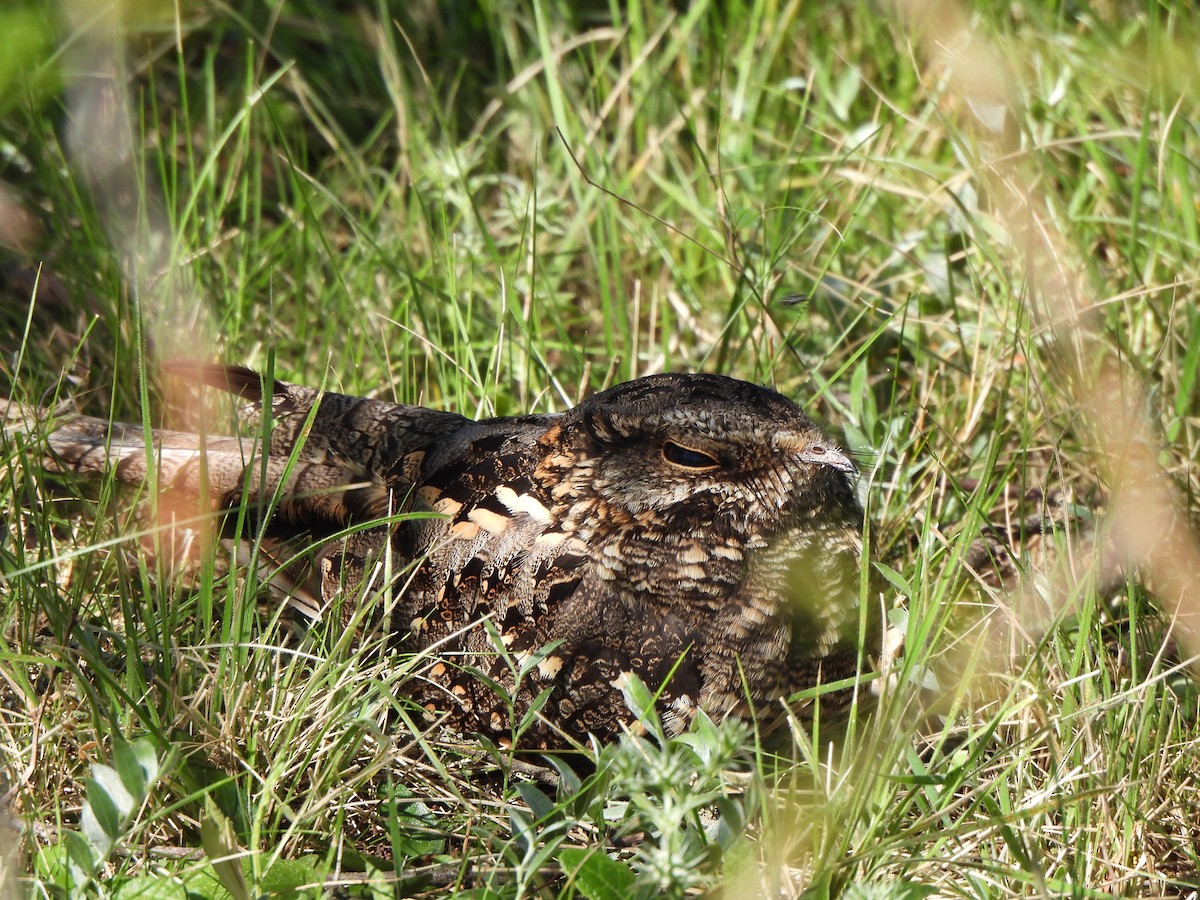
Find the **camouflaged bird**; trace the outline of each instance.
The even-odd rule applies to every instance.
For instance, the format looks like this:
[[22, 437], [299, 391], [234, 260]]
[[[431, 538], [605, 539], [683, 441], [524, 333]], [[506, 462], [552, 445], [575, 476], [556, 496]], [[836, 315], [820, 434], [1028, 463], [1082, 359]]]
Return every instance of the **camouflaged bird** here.
[[[399, 651], [428, 651], [426, 666], [406, 685], [413, 698], [461, 733], [479, 733], [510, 747], [515, 727], [536, 706], [535, 722], [517, 739], [520, 748], [561, 748], [594, 736], [610, 741], [634, 720], [621, 690], [631, 672], [659, 694], [658, 708], [669, 734], [684, 730], [699, 708], [714, 717], [778, 715], [780, 696], [854, 676], [863, 657], [858, 648], [862, 510], [855, 496], [852, 462], [797, 406], [773, 390], [715, 375], [667, 374], [645, 377], [601, 392], [567, 412], [472, 421], [457, 414], [330, 393], [275, 381], [269, 388], [270, 438], [264, 455], [251, 437], [208, 437], [161, 430], [152, 434], [159, 489], [176, 496], [206, 497], [214, 510], [267, 509], [271, 539], [316, 544], [310, 594], [325, 604], [379, 589], [385, 548], [397, 577], [389, 625]], [[97, 473], [113, 468], [119, 480], [141, 485], [148, 468], [142, 429], [78, 415], [49, 435], [48, 469]], [[176, 362], [168, 370], [236, 394], [246, 401], [241, 417], [261, 433], [264, 380], [246, 368]], [[372, 523], [346, 536], [347, 527]]]

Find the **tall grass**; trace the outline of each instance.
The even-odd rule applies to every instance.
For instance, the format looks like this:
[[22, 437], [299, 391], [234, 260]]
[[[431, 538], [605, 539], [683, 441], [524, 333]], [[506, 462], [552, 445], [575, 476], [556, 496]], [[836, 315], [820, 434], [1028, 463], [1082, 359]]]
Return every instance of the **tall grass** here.
[[[156, 364], [178, 353], [268, 368], [278, 377], [482, 416], [564, 408], [604, 384], [662, 370], [714, 371], [775, 385], [843, 434], [858, 459], [897, 654], [868, 716], [850, 723], [800, 721], [779, 745], [724, 722], [670, 742], [636, 741], [600, 751], [594, 775], [554, 760], [517, 760], [418, 729], [403, 702], [405, 668], [326, 622], [301, 631], [269, 606], [257, 571], [203, 553], [183, 572], [142, 547], [163, 539], [144, 510], [108, 483], [81, 485], [41, 475], [37, 435], [10, 427], [1, 452], [0, 765], [19, 842], [9, 866], [35, 895], [153, 890], [209, 896], [273, 891], [613, 897], [723, 890], [728, 896], [1186, 896], [1200, 890], [1197, 707], [1186, 628], [1195, 571], [1162, 558], [1191, 559], [1200, 369], [1195, 31], [1189, 7], [1174, 4], [899, 6], [859, 3], [339, 3], [127, 5], [119, 40], [104, 37], [100, 8], [17, 3], [0, 16], [0, 67], [0, 238], [3, 267], [0, 394], [47, 409], [64, 400], [120, 420], [187, 423], [195, 404]], [[90, 872], [68, 832], [87, 833], [84, 803], [119, 839]], [[104, 768], [146, 791], [107, 818]], [[128, 87], [127, 151], [119, 92], [105, 119], [90, 105], [106, 83]], [[1021, 220], [1007, 192], [1016, 185], [1035, 216]], [[124, 67], [114, 82], [87, 80], [114, 59]]]

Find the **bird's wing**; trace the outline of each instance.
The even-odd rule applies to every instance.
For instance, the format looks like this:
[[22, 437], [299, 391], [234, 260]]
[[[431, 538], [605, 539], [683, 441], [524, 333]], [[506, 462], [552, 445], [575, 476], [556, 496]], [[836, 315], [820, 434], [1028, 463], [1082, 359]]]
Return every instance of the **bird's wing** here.
[[[414, 542], [428, 553], [428, 562], [410, 591], [409, 601], [414, 618], [433, 615], [450, 627], [461, 626], [489, 612], [499, 628], [507, 617], [529, 622], [551, 601], [549, 593], [558, 580], [557, 594], [567, 589], [565, 583], [578, 581], [571, 573], [586, 560], [586, 549], [561, 532], [552, 514], [553, 500], [534, 474], [541, 453], [536, 440], [558, 419], [554, 416], [529, 416], [472, 424], [428, 457], [414, 493], [414, 508], [436, 512], [441, 518], [424, 522]], [[563, 579], [551, 577], [561, 571]]]

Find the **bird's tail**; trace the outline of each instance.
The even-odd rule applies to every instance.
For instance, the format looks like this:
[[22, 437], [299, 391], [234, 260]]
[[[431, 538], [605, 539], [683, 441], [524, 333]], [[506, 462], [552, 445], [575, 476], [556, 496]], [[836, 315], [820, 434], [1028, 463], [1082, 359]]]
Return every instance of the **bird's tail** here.
[[[55, 476], [108, 477], [154, 501], [140, 506], [151, 528], [141, 542], [148, 552], [169, 557], [174, 567], [184, 569], [220, 539], [236, 557], [249, 537], [256, 534], [260, 565], [268, 582], [288, 598], [288, 604], [313, 619], [322, 615], [324, 593], [313, 560], [340, 550], [344, 541], [326, 541], [353, 523], [387, 516], [391, 499], [383, 481], [353, 464], [322, 451], [317, 462], [305, 453], [304, 442], [271, 437], [264, 443], [260, 436], [204, 435], [192, 432], [152, 429], [81, 414], [21, 405], [0, 396], [0, 461], [21, 457]], [[383, 539], [373, 538], [364, 555]], [[307, 547], [308, 560], [295, 554]]]
[[[48, 472], [93, 477], [111, 474], [119, 483], [132, 487], [156, 489], [176, 513], [190, 508], [197, 517], [244, 507], [255, 517], [266, 512], [279, 530], [302, 529], [310, 533], [337, 530], [350, 522], [387, 515], [389, 498], [381, 478], [350, 461], [325, 453], [307, 454], [301, 438], [272, 436], [265, 444], [259, 435], [207, 435], [162, 429], [145, 430], [138, 426], [85, 415], [27, 407], [0, 397], [5, 438], [20, 440]], [[254, 373], [230, 367], [231, 378]]]

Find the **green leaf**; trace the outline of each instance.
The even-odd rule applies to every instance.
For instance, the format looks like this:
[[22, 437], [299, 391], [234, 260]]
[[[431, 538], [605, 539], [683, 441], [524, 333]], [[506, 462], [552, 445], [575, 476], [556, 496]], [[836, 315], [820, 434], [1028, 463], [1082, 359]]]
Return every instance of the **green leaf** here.
[[582, 787], [582, 783], [577, 772], [566, 759], [562, 758], [559, 754], [551, 754], [541, 758], [556, 771], [559, 777], [559, 789], [558, 794], [560, 799], [574, 796], [580, 793]]
[[67, 863], [72, 885], [77, 889], [82, 887], [90, 880], [104, 859], [98, 857], [91, 843], [81, 834], [71, 831], [67, 831], [62, 834], [62, 842], [66, 848]]
[[873, 417], [868, 417], [868, 411], [865, 406], [866, 400], [869, 396], [868, 375], [867, 367], [861, 364], [852, 372], [849, 394], [851, 409], [855, 421], [861, 430], [868, 446], [871, 442], [867, 436], [873, 429]]
[[[81, 813], [80, 824], [83, 835], [92, 847], [101, 862], [105, 859], [122, 832], [122, 817], [118, 811], [117, 804], [106, 790], [103, 784], [96, 780], [88, 780], [87, 798]], [[93, 775], [98, 774], [98, 770], [108, 768], [101, 766], [93, 766]], [[131, 799], [121, 788], [125, 800]]]
[[556, 689], [552, 685], [541, 691], [533, 700], [523, 715], [521, 720], [516, 729], [517, 733], [521, 734], [528, 730], [537, 720], [541, 711]]
[[32, 87], [38, 95], [50, 90], [54, 82], [43, 64], [47, 54], [54, 45], [53, 33], [46, 16], [39, 15], [31, 5], [21, 8], [22, 4], [8, 3], [0, 14], [0, 35], [4, 36], [3, 51], [0, 55], [0, 108], [7, 114], [19, 97]]
[[626, 900], [630, 895], [636, 876], [633, 870], [626, 864], [613, 859], [598, 848], [563, 847], [559, 853], [560, 862], [579, 891], [592, 900]]
[[57, 843], [40, 848], [33, 861], [33, 875], [40, 879], [65, 890], [73, 884], [72, 867], [68, 853], [69, 849], [65, 840], [61, 840]]
[[200, 831], [202, 846], [221, 883], [235, 900], [250, 900], [251, 896], [240, 861], [244, 854], [240, 847], [232, 824], [210, 797], [206, 796]]
[[537, 821], [545, 821], [554, 814], [556, 808], [552, 800], [533, 784], [528, 782], [519, 782], [517, 786], [518, 793], [530, 808]]
[[621, 688], [626, 705], [635, 715], [639, 722], [643, 724], [649, 733], [657, 737], [661, 742], [665, 742], [665, 734], [655, 709], [655, 697], [641, 679], [634, 672], [629, 672], [621, 681]]
[[730, 797], [722, 797], [717, 799], [715, 804], [720, 814], [716, 827], [714, 838], [716, 844], [725, 852], [731, 847], [745, 834], [746, 824], [746, 817], [742, 802]]
[[131, 744], [114, 735], [113, 754], [113, 763], [123, 785], [135, 801], [135, 805], [139, 805], [145, 800], [150, 788], [157, 780], [160, 766], [153, 743], [147, 739], [141, 739]]
[[117, 771], [109, 766], [97, 764], [92, 766], [92, 786], [88, 796], [90, 801], [92, 795], [92, 791], [98, 788], [109, 798], [117, 814], [119, 821], [123, 823], [133, 815], [140, 803], [126, 786]]
[[230, 894], [223, 886], [215, 869], [210, 864], [206, 863], [196, 868], [189, 868], [180, 876], [184, 884], [188, 900], [230, 900]]
[[897, 571], [882, 563], [876, 562], [874, 564], [877, 571], [894, 587], [906, 598], [910, 598], [914, 596], [914, 592], [910, 583]]
[[850, 108], [860, 89], [862, 81], [860, 70], [854, 66], [847, 66], [840, 77], [836, 81], [834, 92], [829, 98], [830, 104], [840, 119], [847, 122], [850, 118]]
[[[436, 836], [441, 823], [439, 819], [425, 803], [412, 797], [403, 785], [389, 784], [385, 819], [389, 832], [393, 854], [398, 858], [421, 856], [442, 852], [445, 848], [445, 840]], [[344, 848], [343, 853], [343, 865], [353, 867], [354, 863], [347, 858], [351, 848]]]
[[297, 892], [301, 887], [322, 884], [323, 877], [319, 856], [309, 855], [296, 859], [279, 859], [263, 875], [260, 887], [264, 893], [279, 895], [291, 895]]
[[937, 893], [937, 889], [932, 886], [904, 881], [877, 882], [856, 882], [848, 885], [841, 896], [846, 900], [921, 900]]
[[[212, 865], [205, 863], [198, 866], [190, 865], [182, 871], [172, 876], [148, 875], [122, 880], [118, 884], [109, 886], [112, 900], [230, 900], [230, 894], [223, 885]], [[285, 878], [278, 887], [272, 887], [269, 876], [264, 878], [264, 894], [271, 893], [294, 896], [296, 887], [308, 882]]]
[[537, 833], [533, 826], [533, 822], [528, 813], [518, 808], [509, 806], [509, 827], [515, 844], [523, 854], [537, 844]]
[[155, 875], [122, 880], [118, 885], [110, 888], [112, 900], [189, 900], [189, 890], [178, 878]]

